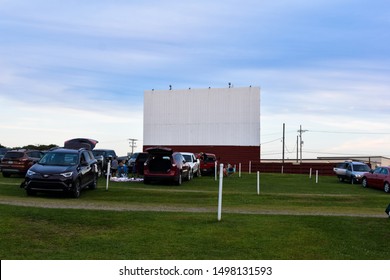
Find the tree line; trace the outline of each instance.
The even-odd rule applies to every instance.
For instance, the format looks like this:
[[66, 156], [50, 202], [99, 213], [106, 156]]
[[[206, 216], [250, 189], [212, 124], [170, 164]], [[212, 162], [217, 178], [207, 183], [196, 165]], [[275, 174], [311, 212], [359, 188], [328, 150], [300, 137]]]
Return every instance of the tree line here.
[[40, 150], [42, 151], [47, 150], [51, 150], [49, 149], [57, 147], [59, 146], [54, 144], [44, 145], [39, 144], [35, 145], [28, 145], [20, 147], [7, 147], [0, 144], [0, 148], [5, 148], [15, 150], [21, 149], [34, 150]]

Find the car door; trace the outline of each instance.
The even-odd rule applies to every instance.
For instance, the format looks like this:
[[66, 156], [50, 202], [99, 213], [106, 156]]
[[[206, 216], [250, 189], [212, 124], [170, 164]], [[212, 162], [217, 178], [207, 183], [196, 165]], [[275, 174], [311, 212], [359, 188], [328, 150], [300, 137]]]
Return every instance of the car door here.
[[92, 169], [89, 163], [90, 159], [88, 153], [85, 151], [83, 151], [80, 156], [80, 176], [81, 184], [84, 185], [89, 184], [90, 181], [91, 183], [93, 173], [92, 170]]
[[381, 173], [382, 169], [381, 167], [377, 167], [372, 173], [372, 175], [369, 181], [368, 180], [368, 185], [372, 187], [377, 188], [381, 185], [381, 177], [382, 179]]
[[376, 187], [380, 189], [383, 189], [384, 184], [386, 180], [389, 175], [389, 172], [387, 168], [381, 168], [379, 175], [378, 173], [378, 178]]

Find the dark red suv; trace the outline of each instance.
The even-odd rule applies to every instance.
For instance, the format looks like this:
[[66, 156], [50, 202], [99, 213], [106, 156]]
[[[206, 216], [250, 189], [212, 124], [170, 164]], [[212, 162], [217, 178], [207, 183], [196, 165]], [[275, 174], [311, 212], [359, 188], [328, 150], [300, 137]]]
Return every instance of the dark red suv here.
[[7, 152], [2, 159], [0, 165], [2, 173], [4, 177], [9, 177], [13, 174], [22, 175], [24, 176], [29, 168], [37, 162], [38, 162], [43, 155], [43, 151], [33, 150], [13, 150]]
[[164, 181], [173, 182], [177, 184], [177, 185], [181, 185], [183, 179], [190, 180], [190, 166], [185, 160], [183, 156], [178, 152], [173, 152], [173, 150], [169, 148], [163, 147], [155, 147], [145, 150], [150, 155], [144, 165], [144, 183], [148, 184], [152, 181]]

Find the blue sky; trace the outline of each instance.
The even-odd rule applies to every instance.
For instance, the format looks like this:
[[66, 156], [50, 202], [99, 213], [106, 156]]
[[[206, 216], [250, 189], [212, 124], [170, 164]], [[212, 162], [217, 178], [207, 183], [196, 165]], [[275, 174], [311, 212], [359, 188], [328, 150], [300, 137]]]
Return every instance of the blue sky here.
[[98, 148], [115, 148], [121, 156], [130, 151], [128, 138], [139, 138], [137, 151], [142, 148], [143, 90], [166, 89], [172, 84], [173, 89], [216, 87], [227, 87], [229, 82], [238, 87], [253, 85], [261, 87], [261, 138], [263, 158], [281, 158], [282, 125], [286, 124], [286, 158], [296, 158], [296, 137], [299, 126], [308, 131], [303, 134], [303, 157], [354, 155], [377, 155], [390, 156], [390, 125], [388, 120], [390, 104], [390, 5], [388, 1], [334, 0], [226, 1], [147, 1], [99, 1], [0, 0], [0, 143], [8, 147], [31, 144], [63, 144], [64, 140], [76, 137], [89, 137], [99, 140]]

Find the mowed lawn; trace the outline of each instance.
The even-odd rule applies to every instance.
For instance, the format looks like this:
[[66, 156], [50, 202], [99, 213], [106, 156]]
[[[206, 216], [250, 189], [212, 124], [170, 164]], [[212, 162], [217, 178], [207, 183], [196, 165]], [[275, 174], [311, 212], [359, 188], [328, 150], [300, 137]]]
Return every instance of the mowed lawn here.
[[39, 194], [33, 197], [26, 196], [24, 190], [19, 188], [22, 178], [0, 178], [0, 259], [139, 259], [143, 260], [158, 259], [164, 260], [183, 259], [190, 260], [247, 259], [302, 260], [343, 259], [386, 260], [390, 258], [390, 221], [384, 211], [390, 201], [390, 196], [382, 191], [338, 182], [337, 177], [320, 177], [318, 184], [306, 175], [260, 174], [260, 195], [257, 194], [256, 175], [244, 173], [240, 179], [237, 174], [224, 179], [222, 221], [217, 221], [218, 184], [213, 177], [204, 176], [178, 186], [153, 184], [110, 182], [107, 192], [104, 179], [100, 179], [98, 189], [83, 191], [79, 200], [60, 195]]

